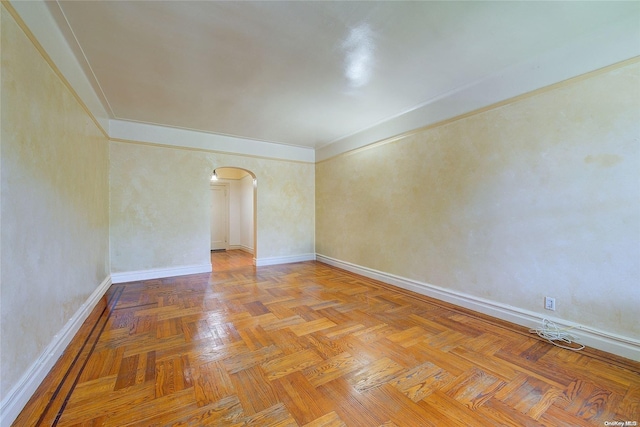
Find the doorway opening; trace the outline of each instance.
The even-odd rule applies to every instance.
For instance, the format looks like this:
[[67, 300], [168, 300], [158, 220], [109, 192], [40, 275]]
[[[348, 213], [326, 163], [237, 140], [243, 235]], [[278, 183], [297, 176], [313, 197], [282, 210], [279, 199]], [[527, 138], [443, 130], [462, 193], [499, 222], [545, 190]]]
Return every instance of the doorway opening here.
[[[212, 257], [212, 265], [215, 263], [213, 254], [221, 252], [241, 251], [251, 255], [253, 265], [257, 256], [257, 234], [256, 230], [257, 208], [257, 181], [254, 172], [241, 168], [224, 166], [215, 168], [211, 176], [209, 196], [210, 246]], [[242, 259], [248, 259], [245, 254]]]

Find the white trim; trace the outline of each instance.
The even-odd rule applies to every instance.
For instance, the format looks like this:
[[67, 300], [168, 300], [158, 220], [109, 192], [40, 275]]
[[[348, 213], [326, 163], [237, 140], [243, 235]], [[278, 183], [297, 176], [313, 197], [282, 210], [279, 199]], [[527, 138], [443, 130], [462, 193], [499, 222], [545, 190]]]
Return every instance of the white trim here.
[[152, 269], [126, 272], [111, 273], [111, 278], [113, 283], [121, 283], [137, 281], [170, 277], [194, 274], [207, 273], [212, 272], [212, 265], [208, 263], [206, 264], [189, 265], [183, 266]]
[[108, 133], [111, 138], [129, 141], [137, 141], [152, 144], [157, 144], [188, 148], [192, 148], [232, 154], [255, 156], [274, 159], [295, 161], [311, 163], [315, 163], [315, 150], [312, 148], [288, 145], [277, 143], [250, 139], [195, 130], [170, 127], [152, 124], [110, 119]]
[[112, 284], [111, 276], [107, 276], [58, 333], [54, 336], [49, 344], [35, 361], [27, 370], [2, 401], [0, 405], [0, 426], [9, 426], [15, 420], [67, 347], [84, 322]]
[[316, 259], [316, 254], [312, 253], [307, 254], [295, 255], [288, 256], [276, 257], [262, 258], [254, 259], [254, 265], [258, 267], [263, 266], [276, 265], [281, 264], [301, 262], [308, 261], [312, 261]]
[[582, 344], [640, 362], [640, 341], [632, 338], [574, 323], [566, 320], [554, 318], [527, 310], [440, 287], [361, 266], [329, 257], [321, 254], [316, 254], [317, 261], [327, 264], [373, 279], [459, 306], [530, 328], [540, 326], [543, 318], [547, 318], [561, 327], [573, 327], [571, 334], [577, 338]]
[[249, 247], [244, 245], [239, 245], [239, 249], [243, 251], [253, 255], [254, 253], [254, 248]]
[[250, 248], [244, 245], [240, 245], [242, 244], [238, 245], [229, 245], [229, 250], [241, 250], [250, 254], [254, 254], [254, 252], [253, 248]]

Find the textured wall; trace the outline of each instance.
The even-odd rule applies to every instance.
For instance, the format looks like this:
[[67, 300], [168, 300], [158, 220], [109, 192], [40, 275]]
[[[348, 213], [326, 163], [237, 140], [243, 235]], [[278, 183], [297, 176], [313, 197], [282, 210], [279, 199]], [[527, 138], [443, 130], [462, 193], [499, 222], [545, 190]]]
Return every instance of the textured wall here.
[[557, 317], [637, 338], [640, 334], [638, 311], [640, 304], [640, 150], [640, 66], [636, 63], [525, 98], [513, 103], [417, 133], [386, 144], [340, 156], [316, 165], [316, 252], [341, 260], [541, 313], [545, 294], [557, 298]]
[[208, 161], [201, 154], [193, 151], [110, 142], [110, 202], [111, 272], [124, 272], [204, 264], [209, 263], [209, 188]]
[[258, 258], [307, 254], [314, 252], [314, 166], [309, 164], [204, 152], [111, 141], [111, 250], [112, 272], [124, 272], [209, 263], [209, 221], [208, 202], [209, 180], [212, 169], [225, 166], [242, 168], [253, 172], [258, 179], [257, 210]]
[[240, 180], [241, 198], [240, 202], [241, 226], [241, 238], [240, 243], [244, 248], [253, 251], [254, 247], [253, 243], [254, 233], [254, 228], [253, 224], [254, 220], [254, 208], [253, 210], [254, 197], [253, 176], [247, 176]]
[[52, 70], [5, 9], [0, 7], [2, 17], [1, 148], [1, 313], [1, 393], [2, 399], [109, 273], [108, 206], [108, 142], [80, 105]]

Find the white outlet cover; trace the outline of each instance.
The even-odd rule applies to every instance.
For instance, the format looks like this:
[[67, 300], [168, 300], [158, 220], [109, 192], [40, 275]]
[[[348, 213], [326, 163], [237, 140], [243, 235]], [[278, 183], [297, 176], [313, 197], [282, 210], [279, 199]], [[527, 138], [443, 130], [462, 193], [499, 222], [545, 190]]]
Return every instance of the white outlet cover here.
[[555, 311], [555, 298], [547, 297], [545, 297], [545, 309]]

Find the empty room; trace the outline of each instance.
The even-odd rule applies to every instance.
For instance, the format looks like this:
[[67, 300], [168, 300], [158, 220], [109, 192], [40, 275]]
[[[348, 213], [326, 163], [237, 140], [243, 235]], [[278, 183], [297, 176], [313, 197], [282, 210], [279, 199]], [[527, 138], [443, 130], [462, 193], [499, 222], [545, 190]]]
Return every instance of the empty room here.
[[543, 426], [636, 426], [640, 420], [640, 2], [336, 1], [122, 1], [1, 0], [0, 271], [0, 427], [9, 426]]

